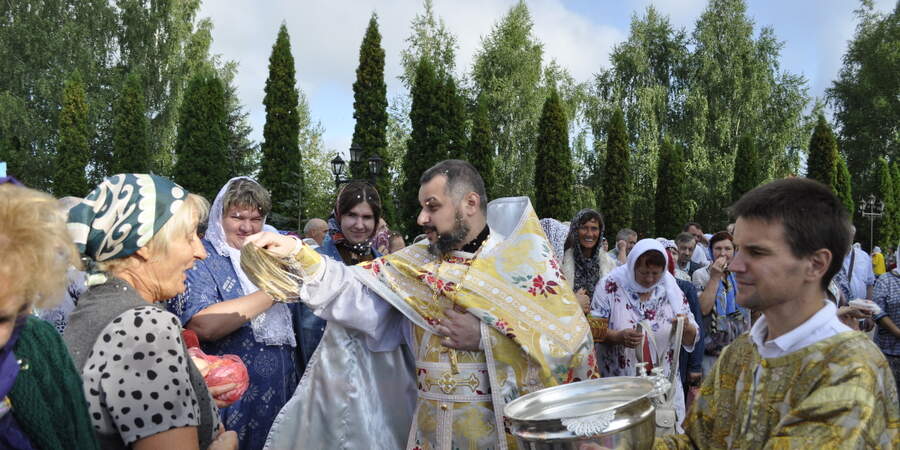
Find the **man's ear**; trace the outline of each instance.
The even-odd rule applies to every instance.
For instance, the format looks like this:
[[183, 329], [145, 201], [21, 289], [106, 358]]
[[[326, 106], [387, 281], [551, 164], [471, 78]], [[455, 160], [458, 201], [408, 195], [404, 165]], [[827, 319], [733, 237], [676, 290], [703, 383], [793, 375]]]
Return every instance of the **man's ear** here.
[[816, 251], [807, 257], [809, 263], [807, 270], [806, 277], [810, 280], [817, 280], [823, 278], [831, 263], [833, 256], [829, 250], [824, 248]]
[[462, 204], [464, 208], [465, 212], [467, 216], [471, 216], [480, 210], [480, 198], [478, 194], [474, 192], [470, 192], [463, 197]]

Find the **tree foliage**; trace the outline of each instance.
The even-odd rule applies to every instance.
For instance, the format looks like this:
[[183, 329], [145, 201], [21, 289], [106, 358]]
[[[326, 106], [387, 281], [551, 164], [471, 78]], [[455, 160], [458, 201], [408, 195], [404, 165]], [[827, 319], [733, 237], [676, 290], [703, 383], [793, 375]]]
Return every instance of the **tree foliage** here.
[[415, 221], [418, 214], [419, 204], [418, 198], [419, 178], [423, 172], [438, 162], [447, 158], [448, 154], [447, 140], [444, 133], [446, 119], [443, 115], [442, 83], [435, 71], [432, 63], [427, 59], [421, 59], [417, 68], [415, 82], [412, 89], [412, 103], [410, 111], [410, 120], [412, 129], [402, 167], [406, 176], [400, 192], [401, 226], [405, 233], [413, 235], [418, 226]]
[[606, 161], [602, 188], [598, 194], [598, 204], [604, 214], [606, 228], [614, 233], [623, 228], [632, 227], [631, 186], [629, 175], [630, 163], [627, 130], [624, 115], [621, 109], [614, 112], [609, 122], [606, 133], [607, 140], [606, 147]]
[[886, 248], [896, 244], [898, 237], [894, 234], [897, 220], [900, 219], [900, 211], [898, 211], [897, 200], [894, 196], [895, 190], [893, 175], [890, 167], [887, 161], [883, 157], [878, 159], [878, 166], [877, 191], [876, 198], [879, 198], [884, 204], [883, 216], [876, 222], [876, 228], [873, 240], [876, 244]]
[[236, 85], [234, 83], [237, 67], [236, 63], [227, 61], [219, 72], [220, 77], [225, 85], [225, 91], [227, 114], [227, 135], [226, 144], [228, 152], [229, 170], [229, 177], [244, 176], [256, 177], [259, 171], [261, 155], [259, 145], [250, 138], [252, 131], [249, 121], [249, 113], [245, 111], [238, 98]]
[[765, 162], [761, 157], [754, 138], [750, 134], [746, 134], [741, 137], [739, 142], [735, 161], [731, 195], [731, 201], [735, 202], [747, 192], [753, 189], [763, 182], [766, 173]]
[[113, 150], [108, 165], [109, 174], [126, 173], [149, 173], [153, 167], [153, 162], [148, 139], [148, 123], [141, 79], [139, 73], [131, 73], [126, 79], [113, 108], [112, 138], [113, 144]]
[[60, 140], [57, 150], [53, 191], [57, 197], [70, 196], [84, 197], [91, 190], [86, 177], [85, 169], [90, 158], [90, 144], [91, 134], [88, 121], [88, 105], [83, 80], [80, 73], [76, 71], [65, 84], [63, 91], [62, 109], [59, 116], [59, 132]]
[[847, 209], [848, 213], [851, 217], [855, 214], [855, 209], [853, 197], [852, 180], [845, 158], [839, 153], [836, 158], [837, 168], [837, 174], [833, 188], [843, 204]]
[[495, 149], [492, 137], [492, 131], [486, 102], [479, 98], [473, 115], [471, 132], [466, 159], [476, 168], [482, 177], [488, 197], [488, 199], [494, 199], [494, 165], [493, 167]]
[[807, 178], [813, 179], [829, 186], [835, 186], [838, 173], [838, 158], [837, 143], [830, 127], [826, 121], [824, 115], [819, 114], [817, 124], [811, 137], [808, 150], [807, 169]]
[[879, 157], [884, 156], [893, 161], [900, 160], [900, 134], [897, 130], [897, 125], [900, 121], [900, 53], [897, 49], [900, 44], [900, 3], [896, 3], [892, 12], [885, 14], [876, 13], [871, 0], [862, 0], [856, 13], [859, 20], [854, 38], [850, 42], [838, 76], [827, 93], [830, 102], [834, 109], [834, 117], [838, 126], [840, 145], [847, 158], [847, 164], [853, 179], [853, 185], [862, 192], [871, 192], [874, 187], [872, 181], [876, 179], [880, 168]]
[[477, 93], [487, 102], [497, 154], [495, 162], [495, 196], [523, 195], [534, 194], [533, 178], [524, 174], [534, 174], [535, 146], [538, 121], [546, 94], [541, 84], [543, 47], [532, 34], [533, 22], [525, 2], [520, 1], [494, 26], [489, 34], [482, 42], [482, 48], [476, 53], [472, 76]]
[[227, 117], [224, 86], [221, 80], [212, 73], [195, 75], [189, 85], [182, 106], [175, 149], [176, 163], [173, 172], [175, 181], [190, 191], [211, 200], [229, 179], [229, 171], [228, 164], [224, 164], [228, 157], [226, 148], [227, 132]]
[[557, 92], [553, 90], [544, 104], [538, 130], [536, 159], [534, 176], [535, 196], [535, 210], [539, 217], [547, 217], [565, 220], [573, 216], [573, 197], [575, 182], [572, 160], [568, 137], [568, 126], [565, 113]]
[[683, 147], [673, 144], [669, 138], [664, 138], [660, 147], [659, 161], [657, 171], [657, 175], [655, 199], [655, 227], [656, 235], [673, 238], [681, 231], [681, 226], [690, 220], [689, 202], [687, 188], [687, 181], [688, 175], [685, 170], [685, 153]]
[[411, 34], [406, 39], [407, 47], [400, 52], [402, 72], [398, 77], [406, 88], [411, 88], [415, 80], [416, 69], [420, 60], [424, 58], [429, 60], [434, 65], [436, 73], [443, 75], [451, 75], [455, 67], [455, 55], [458, 45], [456, 36], [446, 28], [444, 20], [434, 15], [433, 0], [423, 0], [423, 13], [416, 15], [411, 22]]
[[[299, 91], [298, 117], [299, 121], [299, 146], [302, 157], [303, 185], [302, 199], [303, 217], [307, 219], [314, 218], [326, 219], [334, 207], [334, 200], [336, 196], [333, 176], [330, 170], [330, 160], [335, 156], [334, 152], [326, 150], [323, 138], [324, 128], [321, 123], [312, 121], [306, 96], [303, 92]], [[382, 197], [382, 202], [388, 202], [388, 198]]]
[[301, 196], [303, 186], [299, 140], [298, 94], [294, 61], [291, 51], [290, 39], [286, 25], [282, 24], [280, 28], [269, 59], [269, 74], [266, 82], [263, 102], [266, 112], [266, 120], [263, 132], [262, 157], [259, 181], [266, 188], [270, 190], [272, 201], [272, 212], [269, 219], [276, 227], [297, 230], [302, 219]]

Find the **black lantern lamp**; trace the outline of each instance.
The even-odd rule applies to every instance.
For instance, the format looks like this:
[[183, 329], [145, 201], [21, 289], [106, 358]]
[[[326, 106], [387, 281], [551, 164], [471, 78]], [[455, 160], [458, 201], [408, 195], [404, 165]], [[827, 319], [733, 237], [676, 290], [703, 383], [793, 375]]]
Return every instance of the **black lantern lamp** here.
[[[383, 160], [376, 155], [366, 160], [364, 159], [363, 150], [359, 145], [355, 144], [349, 148], [350, 158], [349, 167], [358, 167], [359, 164], [366, 164], [368, 171], [370, 184], [375, 185], [378, 176], [383, 168]], [[344, 171], [347, 164], [338, 154], [331, 162], [331, 171], [335, 179], [336, 186], [352, 181], [352, 170], [345, 176]]]
[[345, 165], [344, 161], [340, 155], [336, 155], [336, 157], [331, 160], [331, 170], [336, 179], [340, 178], [342, 176]]
[[376, 155], [368, 159], [368, 166], [370, 178], [373, 180], [373, 184], [375, 184], [374, 182], [380, 174], [382, 169], [383, 161], [381, 158]]
[[349, 149], [350, 156], [351, 160], [351, 163], [355, 164], [361, 162], [363, 158], [363, 151], [361, 147], [357, 144], [353, 144]]

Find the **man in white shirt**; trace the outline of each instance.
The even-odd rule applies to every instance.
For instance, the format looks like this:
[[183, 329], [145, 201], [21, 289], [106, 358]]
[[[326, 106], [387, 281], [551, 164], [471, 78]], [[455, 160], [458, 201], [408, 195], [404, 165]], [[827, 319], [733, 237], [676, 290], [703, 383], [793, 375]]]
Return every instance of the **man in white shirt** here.
[[736, 303], [762, 313], [748, 335], [742, 335], [723, 350], [683, 426], [687, 434], [667, 436], [656, 441], [656, 448], [894, 448], [900, 444], [900, 416], [897, 393], [887, 361], [876, 346], [864, 334], [853, 331], [838, 320], [835, 306], [827, 300], [826, 287], [839, 268], [849, 245], [849, 222], [845, 208], [826, 185], [804, 178], [787, 178], [763, 185], [745, 194], [730, 210], [736, 218], [734, 244], [738, 249], [729, 266], [739, 285]]
[[708, 246], [708, 242], [699, 223], [695, 222], [688, 222], [682, 230], [695, 236], [696, 242], [691, 260], [695, 263], [704, 266], [709, 264]]

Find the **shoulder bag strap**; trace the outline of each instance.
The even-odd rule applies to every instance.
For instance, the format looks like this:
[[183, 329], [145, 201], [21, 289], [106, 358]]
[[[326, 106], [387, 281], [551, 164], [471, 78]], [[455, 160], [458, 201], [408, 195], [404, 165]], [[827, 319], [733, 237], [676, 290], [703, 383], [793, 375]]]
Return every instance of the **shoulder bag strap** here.
[[851, 258], [848, 271], [848, 285], [852, 282], [853, 272], [855, 260], [855, 248], [851, 248]]

